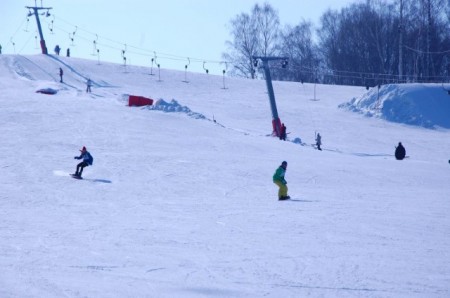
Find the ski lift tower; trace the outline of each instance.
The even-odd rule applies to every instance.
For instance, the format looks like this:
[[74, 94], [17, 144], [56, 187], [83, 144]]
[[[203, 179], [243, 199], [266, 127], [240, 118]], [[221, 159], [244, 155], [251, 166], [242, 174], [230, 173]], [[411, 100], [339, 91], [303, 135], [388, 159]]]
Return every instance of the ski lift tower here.
[[41, 5], [42, 6], [38, 7], [35, 0], [35, 5], [34, 7], [28, 6], [25, 7], [29, 10], [28, 17], [35, 15], [38, 29], [40, 37], [40, 42], [42, 53], [43, 54], [48, 54], [47, 48], [45, 42], [39, 17], [39, 11], [42, 10], [46, 10], [48, 11], [42, 13], [42, 15], [44, 15], [47, 17], [51, 16], [50, 15], [49, 11], [53, 8], [49, 7], [43, 7], [42, 4], [42, 0], [41, 1]]
[[271, 57], [251, 56], [254, 61], [254, 66], [257, 68], [258, 60], [262, 60], [264, 70], [266, 83], [269, 97], [272, 115], [273, 134], [278, 137], [282, 136], [281, 135], [281, 121], [278, 115], [275, 98], [272, 82], [269, 65], [269, 61], [282, 60], [282, 68], [286, 68], [288, 63], [288, 57]]

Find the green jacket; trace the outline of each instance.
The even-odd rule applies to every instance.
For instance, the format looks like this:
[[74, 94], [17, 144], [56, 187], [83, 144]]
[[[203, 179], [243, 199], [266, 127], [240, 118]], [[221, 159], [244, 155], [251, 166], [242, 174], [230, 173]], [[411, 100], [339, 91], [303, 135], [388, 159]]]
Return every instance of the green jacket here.
[[273, 176], [273, 181], [279, 181], [283, 183], [283, 184], [287, 184], [287, 183], [284, 177], [286, 171], [281, 165], [276, 171]]

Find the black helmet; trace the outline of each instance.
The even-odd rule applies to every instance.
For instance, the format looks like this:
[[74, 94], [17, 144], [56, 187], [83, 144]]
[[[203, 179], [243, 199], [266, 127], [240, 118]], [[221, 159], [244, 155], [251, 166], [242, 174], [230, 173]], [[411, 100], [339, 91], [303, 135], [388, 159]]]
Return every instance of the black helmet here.
[[287, 166], [287, 162], [285, 161], [283, 161], [281, 165], [286, 166]]

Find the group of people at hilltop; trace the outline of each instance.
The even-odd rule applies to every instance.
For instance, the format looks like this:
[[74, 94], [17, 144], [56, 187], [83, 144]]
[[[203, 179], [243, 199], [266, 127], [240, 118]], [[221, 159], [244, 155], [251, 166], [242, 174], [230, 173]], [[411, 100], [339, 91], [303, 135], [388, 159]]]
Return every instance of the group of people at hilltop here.
[[[61, 49], [59, 45], [56, 45], [54, 49], [55, 53], [55, 54], [59, 56], [60, 54]], [[70, 57], [70, 48], [67, 48], [66, 55], [68, 57]]]

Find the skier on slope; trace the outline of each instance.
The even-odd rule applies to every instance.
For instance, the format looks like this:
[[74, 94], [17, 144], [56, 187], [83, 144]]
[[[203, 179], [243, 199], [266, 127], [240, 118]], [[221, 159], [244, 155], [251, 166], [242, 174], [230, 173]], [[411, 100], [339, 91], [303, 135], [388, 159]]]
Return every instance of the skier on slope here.
[[56, 45], [54, 50], [57, 56], [58, 55], [59, 57], [60, 53], [61, 47], [60, 49], [59, 45]]
[[402, 160], [404, 159], [406, 155], [406, 151], [404, 147], [400, 141], [398, 145], [396, 148], [395, 152], [395, 156], [397, 160]]
[[287, 166], [287, 162], [283, 161], [281, 165], [278, 167], [273, 176], [273, 182], [279, 187], [278, 196], [279, 200], [286, 200], [291, 198], [288, 195], [287, 181], [284, 178]]
[[73, 177], [77, 178], [82, 179], [81, 174], [82, 176], [83, 169], [88, 166], [93, 164], [93, 158], [89, 152], [87, 151], [86, 147], [82, 146], [84, 147], [80, 150], [81, 153], [79, 157], [75, 156], [74, 159], [78, 159], [78, 160], [82, 159], [83, 161], [78, 164], [76, 170], [75, 174], [72, 174]]
[[86, 89], [86, 93], [91, 93], [91, 90], [92, 82], [90, 78], [89, 77], [86, 83], [86, 87], [87, 85]]
[[322, 142], [321, 141], [321, 137], [320, 133], [317, 133], [316, 139], [316, 143], [317, 149], [321, 151], [322, 150], [320, 146], [321, 146]]

